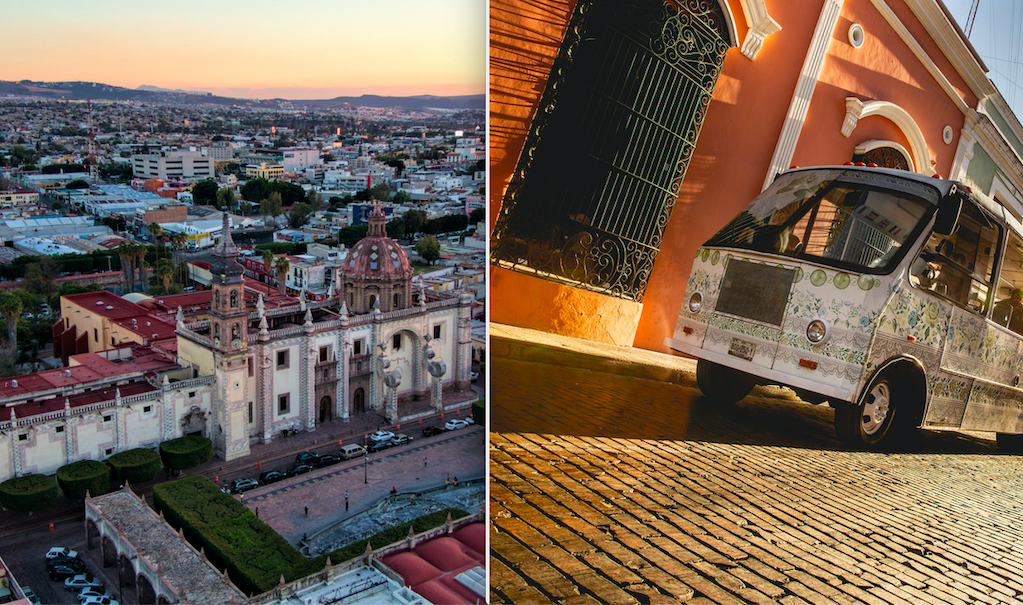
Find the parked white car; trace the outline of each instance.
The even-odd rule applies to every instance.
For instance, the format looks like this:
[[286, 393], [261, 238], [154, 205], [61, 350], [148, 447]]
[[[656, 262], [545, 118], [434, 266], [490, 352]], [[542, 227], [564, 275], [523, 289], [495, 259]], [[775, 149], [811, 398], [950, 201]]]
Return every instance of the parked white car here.
[[369, 435], [369, 440], [372, 442], [381, 442], [390, 440], [394, 438], [394, 433], [390, 431], [384, 431], [380, 430], [382, 431], [377, 431]]
[[470, 424], [466, 421], [461, 419], [452, 419], [446, 422], [444, 428], [449, 431], [460, 429], [467, 427]]
[[44, 557], [47, 559], [53, 559], [59, 557], [76, 558], [78, 555], [77, 551], [64, 547], [51, 547]]

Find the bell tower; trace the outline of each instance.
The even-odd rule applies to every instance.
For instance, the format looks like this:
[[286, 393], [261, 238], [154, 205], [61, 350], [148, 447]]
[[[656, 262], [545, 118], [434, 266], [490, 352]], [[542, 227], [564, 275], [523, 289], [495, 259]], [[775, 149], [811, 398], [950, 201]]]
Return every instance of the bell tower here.
[[238, 250], [231, 237], [229, 213], [224, 212], [223, 219], [222, 236], [212, 255], [211, 271], [212, 275], [211, 285], [212, 291], [210, 322], [210, 337], [215, 350], [222, 353], [243, 351], [247, 345], [246, 339], [248, 311], [244, 302], [243, 279], [243, 267], [237, 262]]
[[215, 450], [226, 461], [249, 454], [248, 427], [246, 416], [249, 386], [247, 377], [248, 357], [247, 342], [248, 312], [244, 301], [243, 278], [243, 267], [237, 263], [238, 250], [231, 236], [229, 214], [225, 211], [223, 215], [222, 237], [213, 253], [211, 289], [210, 335], [217, 385], [218, 401], [214, 402], [214, 417], [216, 425], [213, 437]]

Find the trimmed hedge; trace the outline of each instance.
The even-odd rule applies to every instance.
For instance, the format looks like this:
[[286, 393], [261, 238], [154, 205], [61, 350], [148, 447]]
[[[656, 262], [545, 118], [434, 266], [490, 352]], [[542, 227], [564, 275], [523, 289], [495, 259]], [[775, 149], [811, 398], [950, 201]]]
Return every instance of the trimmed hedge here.
[[84, 500], [87, 491], [91, 496], [99, 496], [109, 491], [110, 483], [110, 467], [101, 462], [90, 460], [83, 460], [59, 467], [56, 472], [56, 478], [66, 498], [70, 500]]
[[105, 461], [111, 468], [111, 480], [119, 485], [127, 481], [130, 485], [148, 482], [156, 478], [161, 468], [161, 456], [156, 450], [144, 448], [138, 448], [115, 454]]
[[159, 446], [159, 451], [164, 467], [175, 470], [183, 470], [195, 467], [210, 460], [213, 454], [213, 442], [208, 438], [196, 435], [192, 435], [162, 442]]
[[387, 529], [372, 536], [326, 554], [320, 555], [313, 560], [318, 562], [319, 568], [325, 566], [326, 559], [329, 555], [332, 565], [365, 555], [368, 542], [375, 550], [395, 543], [407, 539], [410, 527], [418, 534], [443, 525], [446, 521], [449, 512], [453, 520], [468, 516], [468, 512], [455, 508], [448, 508], [422, 516], [398, 526]]
[[37, 474], [32, 474], [10, 479], [0, 484], [0, 506], [8, 510], [18, 512], [36, 512], [47, 508], [55, 503], [57, 496], [57, 484], [53, 477]]
[[478, 425], [486, 430], [486, 411], [485, 402], [481, 400], [472, 403], [472, 416], [474, 424]]
[[193, 545], [204, 548], [207, 556], [218, 568], [226, 568], [231, 578], [240, 589], [249, 594], [263, 593], [275, 587], [283, 573], [287, 583], [317, 572], [323, 568], [323, 562], [306, 558], [282, 537], [231, 496], [223, 493], [214, 483], [202, 476], [193, 476], [184, 479], [155, 485], [153, 492], [154, 508], [163, 512], [167, 521], [173, 526], [183, 528], [186, 537]]

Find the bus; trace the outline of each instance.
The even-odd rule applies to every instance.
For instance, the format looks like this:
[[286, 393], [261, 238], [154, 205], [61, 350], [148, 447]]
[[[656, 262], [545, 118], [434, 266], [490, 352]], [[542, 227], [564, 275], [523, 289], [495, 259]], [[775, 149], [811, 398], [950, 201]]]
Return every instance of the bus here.
[[957, 182], [897, 170], [848, 165], [787, 170], [697, 251], [673, 335], [664, 341], [669, 348], [697, 358], [697, 384], [704, 396], [723, 404], [736, 403], [760, 383], [791, 387], [804, 401], [834, 407], [834, 430], [842, 442], [867, 449], [900, 444], [915, 429], [995, 431], [1000, 449], [1023, 452], [1023, 249], [1023, 226], [1005, 207]]

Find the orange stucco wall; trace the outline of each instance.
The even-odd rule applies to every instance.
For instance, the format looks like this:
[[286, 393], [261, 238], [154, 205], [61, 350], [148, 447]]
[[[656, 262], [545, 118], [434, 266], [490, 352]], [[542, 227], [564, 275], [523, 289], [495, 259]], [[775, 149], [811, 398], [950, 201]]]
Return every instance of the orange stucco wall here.
[[[819, 0], [795, 3], [768, 0], [766, 8], [783, 29], [767, 38], [754, 62], [733, 48], [728, 51], [700, 137], [654, 265], [642, 306], [496, 268], [491, 269], [491, 321], [616, 343], [632, 333], [634, 346], [664, 351], [663, 339], [672, 333], [696, 249], [752, 199], [762, 187], [823, 2]], [[846, 0], [792, 160], [799, 165], [841, 163], [849, 159], [856, 144], [869, 139], [893, 140], [909, 148], [908, 141], [889, 120], [877, 116], [862, 119], [849, 139], [841, 135], [846, 96], [895, 102], [910, 113], [924, 132], [936, 172], [948, 175], [964, 117], [868, 0]], [[554, 2], [543, 5], [550, 13], [520, 0], [491, 1], [491, 229], [574, 3]], [[975, 107], [976, 101], [908, 8], [896, 0], [889, 4], [957, 90], [961, 90], [967, 104]], [[854, 22], [862, 24], [867, 34], [864, 46], [856, 50], [848, 43], [848, 28]], [[738, 1], [730, 3], [740, 45], [747, 25]], [[951, 125], [956, 135], [949, 146], [941, 140], [944, 125]]]

